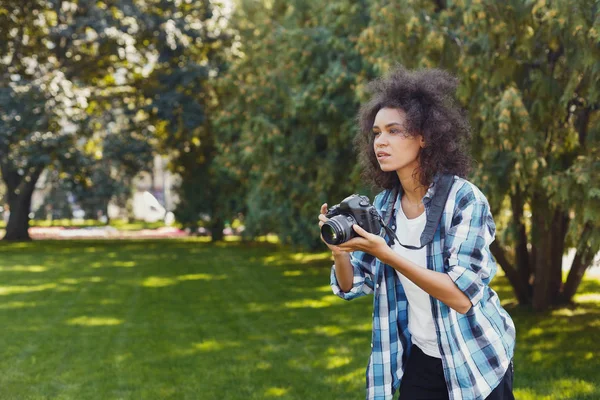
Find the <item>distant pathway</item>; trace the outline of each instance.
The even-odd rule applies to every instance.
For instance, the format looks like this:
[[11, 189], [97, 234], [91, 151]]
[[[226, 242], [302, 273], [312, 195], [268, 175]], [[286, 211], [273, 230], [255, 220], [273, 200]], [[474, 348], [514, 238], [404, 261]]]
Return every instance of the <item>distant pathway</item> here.
[[43, 239], [66, 239], [70, 240], [75, 239], [135, 239], [146, 238], [150, 239], [161, 238], [172, 238], [188, 236], [187, 232], [174, 227], [163, 227], [155, 229], [129, 230], [120, 230], [113, 227], [107, 226], [105, 227], [69, 228], [63, 227], [33, 227], [29, 228], [29, 233], [32, 239], [38, 240]]

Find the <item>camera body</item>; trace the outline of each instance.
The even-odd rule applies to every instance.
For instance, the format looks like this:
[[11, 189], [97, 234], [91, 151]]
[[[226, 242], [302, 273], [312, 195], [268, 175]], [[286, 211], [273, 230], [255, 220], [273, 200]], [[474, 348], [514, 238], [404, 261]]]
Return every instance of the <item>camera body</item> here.
[[358, 236], [352, 227], [353, 224], [357, 224], [367, 232], [375, 234], [379, 234], [383, 226], [380, 216], [374, 206], [370, 204], [368, 197], [354, 194], [344, 199], [340, 204], [332, 207], [326, 214], [326, 217], [330, 219], [322, 225], [321, 232], [324, 240], [328, 243], [334, 245], [338, 245]]

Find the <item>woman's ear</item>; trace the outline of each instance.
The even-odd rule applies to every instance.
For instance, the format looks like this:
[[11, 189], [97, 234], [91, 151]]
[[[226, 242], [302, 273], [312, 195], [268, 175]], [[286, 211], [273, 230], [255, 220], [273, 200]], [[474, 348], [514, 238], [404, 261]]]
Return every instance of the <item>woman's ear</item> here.
[[420, 147], [425, 149], [426, 145], [423, 135], [420, 135]]

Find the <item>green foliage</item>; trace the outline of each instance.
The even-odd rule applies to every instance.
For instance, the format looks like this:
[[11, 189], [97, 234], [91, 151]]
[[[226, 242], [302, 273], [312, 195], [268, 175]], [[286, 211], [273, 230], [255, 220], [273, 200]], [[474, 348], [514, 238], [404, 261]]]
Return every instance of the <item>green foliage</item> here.
[[[43, 169], [50, 165], [61, 170], [63, 179], [68, 179], [78, 199], [88, 211], [105, 210], [109, 199], [120, 201], [129, 195], [133, 176], [148, 166], [154, 151], [174, 153], [173, 162], [178, 168], [193, 169], [197, 164], [211, 163], [213, 149], [209, 141], [199, 133], [210, 98], [202, 83], [218, 72], [219, 50], [224, 46], [222, 38], [223, 22], [222, 5], [215, 1], [158, 2], [150, 0], [103, 2], [84, 0], [75, 2], [34, 0], [29, 2], [6, 1], [0, 7], [0, 106], [3, 110], [0, 122], [0, 153], [3, 175], [9, 187], [9, 201], [14, 203], [12, 216], [25, 215], [12, 225], [21, 225], [15, 239], [26, 239], [31, 191]], [[202, 141], [201, 157], [192, 158], [178, 155], [189, 152], [190, 147], [199, 147]], [[192, 173], [184, 177], [184, 183], [199, 176]], [[23, 181], [30, 190], [16, 190]], [[191, 198], [197, 194], [183, 191], [184, 196]], [[214, 186], [205, 193], [215, 193]]]
[[246, 191], [247, 233], [251, 235], [273, 231], [277, 232], [282, 240], [310, 247], [318, 245], [315, 220], [321, 204], [328, 201], [332, 206], [358, 187], [351, 141], [355, 133], [354, 117], [359, 106], [354, 94], [357, 83], [369, 76], [369, 66], [363, 62], [355, 47], [358, 35], [367, 22], [365, 16], [366, 6], [363, 2], [345, 1], [327, 2], [305, 1], [277, 2], [258, 8], [255, 2], [242, 2], [231, 21], [239, 36], [236, 58], [230, 70], [221, 80], [223, 110], [215, 124], [220, 152], [220, 164], [233, 170], [234, 177]]
[[[499, 213], [508, 198], [511, 210], [511, 221], [499, 234], [503, 247], [496, 250], [506, 270], [511, 270], [511, 262], [521, 273], [523, 287], [529, 285], [529, 277], [551, 274], [559, 278], [539, 279], [539, 292], [552, 293], [547, 300], [559, 300], [561, 257], [564, 247], [575, 246], [586, 263], [575, 266], [575, 274], [590, 265], [592, 257], [600, 248], [600, 207], [596, 197], [600, 191], [599, 157], [600, 107], [598, 82], [600, 78], [600, 42], [598, 18], [600, 3], [596, 0], [582, 0], [574, 2], [521, 1], [499, 2], [480, 0], [432, 3], [405, 1], [386, 2], [372, 7], [372, 23], [362, 34], [360, 44], [362, 49], [381, 71], [386, 71], [396, 59], [412, 67], [439, 66], [454, 72], [461, 80], [459, 95], [470, 114], [473, 127], [473, 152], [478, 162], [474, 178], [488, 196], [494, 210]], [[534, 286], [534, 304], [538, 287], [537, 282]], [[538, 297], [537, 306], [544, 308], [543, 302]], [[516, 254], [522, 248], [526, 257]], [[520, 298], [524, 300], [528, 295], [522, 291]]]
[[[276, 232], [282, 241], [311, 248], [320, 246], [315, 216], [321, 203], [335, 204], [352, 192], [374, 195], [361, 184], [351, 141], [356, 130], [355, 117], [359, 104], [366, 99], [365, 83], [400, 62], [411, 68], [443, 67], [460, 77], [459, 98], [469, 114], [473, 129], [472, 149], [477, 163], [472, 179], [485, 191], [500, 224], [494, 251], [524, 304], [533, 299], [539, 308], [547, 306], [536, 293], [547, 299], [571, 299], [578, 280], [600, 248], [600, 114], [600, 38], [599, 1], [487, 0], [426, 1], [420, 0], [326, 1], [238, 0], [232, 16], [221, 1], [168, 1], [135, 0], [108, 2], [85, 0], [76, 2], [7, 0], [0, 7], [0, 162], [13, 215], [27, 216], [31, 191], [43, 169], [51, 166], [78, 187], [80, 199], [95, 197], [86, 207], [99, 208], [112, 197], [128, 194], [130, 178], [148, 165], [150, 153], [169, 154], [170, 168], [181, 177], [177, 218], [187, 227], [195, 228], [202, 214], [210, 216], [213, 233], [219, 234], [225, 220], [244, 212], [247, 236]], [[573, 270], [563, 287], [560, 259], [568, 247], [577, 247]]]
[[[201, 214], [209, 215], [217, 225], [221, 225], [228, 209], [222, 206], [226, 203], [224, 195], [226, 174], [221, 173], [213, 163], [215, 151], [209, 119], [217, 104], [209, 79], [217, 77], [225, 65], [224, 55], [230, 39], [223, 29], [227, 15], [224, 5], [218, 1], [177, 2], [154, 4], [146, 10], [146, 16], [154, 21], [137, 35], [147, 48], [148, 57], [152, 60], [150, 72], [134, 74], [133, 86], [137, 89], [128, 101], [132, 106], [130, 112], [135, 118], [135, 127], [151, 136], [156, 150], [169, 156], [171, 170], [179, 175], [181, 182], [177, 192], [180, 201], [175, 212], [177, 219], [186, 227], [195, 229]], [[222, 227], [215, 226], [215, 231], [222, 231]]]
[[88, 217], [94, 218], [100, 210], [104, 216], [108, 216], [108, 204], [111, 200], [121, 207], [125, 207], [132, 193], [133, 179], [140, 171], [151, 171], [154, 149], [147, 139], [133, 132], [123, 131], [106, 135], [101, 141], [102, 147], [90, 153], [86, 152], [84, 157], [76, 165], [78, 174], [85, 178], [76, 183], [72, 184], [72, 192]]
[[102, 125], [91, 126], [90, 120], [107, 109], [109, 100], [116, 92], [124, 90], [117, 80], [120, 74], [145, 64], [146, 60], [134, 45], [136, 41], [132, 34], [137, 31], [144, 2], [135, 5], [119, 2], [112, 4], [87, 0], [76, 2], [35, 0], [24, 3], [20, 1], [4, 1], [0, 7], [0, 81], [0, 107], [2, 111], [0, 122], [0, 155], [3, 177], [7, 185], [9, 202], [11, 206], [11, 220], [7, 229], [7, 239], [27, 239], [28, 215], [33, 188], [42, 171], [49, 166], [64, 169], [70, 174], [75, 165], [84, 159], [79, 139], [102, 129]]
[[[45, 220], [68, 219], [73, 217], [73, 208], [70, 199], [70, 193], [73, 181], [61, 179], [61, 174], [57, 169], [49, 168], [45, 178], [45, 186], [50, 188], [41, 205], [35, 212], [34, 217], [37, 220]], [[34, 226], [34, 219], [29, 222], [29, 226]]]
[[[5, 162], [12, 168], [26, 171], [32, 166], [46, 166], [59, 155], [66, 158], [76, 150], [73, 138], [75, 133], [81, 132], [79, 123], [84, 120], [89, 99], [101, 96], [103, 87], [101, 83], [110, 79], [117, 69], [128, 64], [130, 60], [118, 56], [126, 50], [130, 50], [130, 36], [126, 33], [132, 21], [124, 20], [116, 5], [109, 9], [102, 3], [82, 0], [78, 3], [51, 1], [31, 1], [26, 4], [19, 1], [4, 1], [0, 10], [0, 23], [3, 27], [0, 38], [0, 73], [2, 77], [0, 87], [0, 103], [3, 111], [0, 128], [0, 151]], [[120, 14], [122, 19], [114, 17]]]
[[456, 74], [461, 80], [458, 95], [469, 114], [473, 129], [472, 150], [477, 163], [472, 179], [483, 189], [500, 221], [496, 254], [525, 303], [531, 301], [530, 280], [537, 276], [532, 293], [537, 308], [545, 308], [548, 301], [561, 301], [561, 256], [568, 246], [579, 248], [571, 277], [566, 281], [566, 301], [573, 295], [576, 279], [590, 265], [594, 254], [600, 249], [600, 176], [598, 172], [600, 118], [599, 111], [600, 51], [599, 0], [581, 0], [573, 2], [467, 0], [447, 2], [396, 0], [364, 3], [342, 1], [240, 2], [232, 25], [239, 37], [231, 70], [219, 82], [225, 105], [216, 124], [221, 165], [232, 169], [245, 193], [248, 233], [276, 231], [283, 241], [309, 246], [318, 245], [315, 215], [321, 202], [335, 203], [358, 188], [358, 173], [350, 143], [355, 130], [354, 117], [359, 101], [365, 101], [365, 84], [375, 73], [382, 74], [399, 62], [411, 68], [442, 67]]

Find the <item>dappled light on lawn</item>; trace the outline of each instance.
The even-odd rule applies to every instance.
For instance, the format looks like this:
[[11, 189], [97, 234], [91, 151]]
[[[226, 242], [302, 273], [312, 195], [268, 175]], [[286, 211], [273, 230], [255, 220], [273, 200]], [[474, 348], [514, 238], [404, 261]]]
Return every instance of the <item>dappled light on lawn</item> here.
[[154, 276], [146, 278], [142, 283], [142, 286], [147, 287], [162, 287], [174, 285], [180, 283], [178, 282], [186, 281], [205, 280], [203, 281], [221, 280], [226, 279], [226, 275], [197, 274], [196, 274], [188, 274], [172, 278], [168, 277], [160, 277]]
[[600, 293], [582, 293], [584, 294], [576, 295], [574, 299], [578, 303], [600, 303]]
[[285, 388], [271, 387], [272, 388], [268, 388], [265, 392], [265, 397], [280, 397], [284, 395], [289, 391]]
[[39, 265], [23, 266], [25, 265], [16, 265], [12, 266], [8, 266], [2, 267], [0, 268], [0, 272], [8, 272], [12, 271], [21, 272], [32, 272], [34, 273], [39, 272], [43, 272], [47, 271], [47, 268], [43, 266]]
[[58, 287], [56, 283], [48, 283], [46, 284], [37, 285], [31, 286], [0, 286], [0, 296], [4, 296], [6, 295], [26, 293], [44, 291]]
[[199, 353], [211, 352], [215, 352], [222, 351], [228, 349], [240, 348], [242, 344], [239, 342], [224, 340], [207, 339], [205, 341], [197, 343], [193, 343], [189, 348], [181, 349], [176, 349], [171, 352], [178, 356], [188, 356], [193, 355]]
[[[128, 268], [132, 268], [136, 266], [138, 264], [134, 261], [118, 261], [108, 264], [107, 266], [115, 267]], [[102, 264], [99, 264], [98, 267], [103, 266]]]
[[324, 296], [319, 299], [303, 299], [287, 302], [284, 303], [285, 307], [290, 308], [306, 308], [304, 307], [313, 308], [320, 308], [329, 307], [335, 304], [339, 305], [334, 297], [330, 296]]
[[308, 264], [312, 262], [321, 262], [326, 260], [330, 260], [330, 255], [322, 253], [278, 253], [263, 258], [263, 262], [268, 265], [280, 266], [292, 262], [296, 264]]
[[227, 341], [208, 340], [201, 343], [195, 343], [192, 348], [202, 351], [217, 351], [225, 349], [234, 347], [238, 347], [241, 345], [239, 342]]
[[[190, 239], [167, 241], [94, 241], [0, 244], [0, 324], [0, 398], [55, 398], [74, 399], [141, 398], [261, 400], [272, 398], [281, 400], [364, 399], [364, 378], [370, 349], [372, 296], [346, 302], [334, 295], [328, 285], [332, 257], [327, 253], [297, 253], [269, 243], [226, 242], [218, 245]], [[492, 282], [516, 322], [518, 336], [515, 360], [515, 391], [518, 399], [600, 399], [600, 381], [598, 329], [600, 325], [599, 281], [587, 278], [582, 284], [577, 306], [537, 314], [514, 305], [514, 296], [502, 273]]]
[[207, 281], [222, 280], [227, 278], [227, 275], [222, 274], [218, 275], [215, 275], [202, 273], [200, 274], [190, 274], [179, 276], [178, 275], [177, 280], [182, 281], [187, 281], [202, 280]]
[[563, 399], [598, 398], [596, 397], [590, 397], [597, 393], [597, 382], [593, 382], [588, 380], [579, 379], [573, 378], [575, 379], [558, 379], [550, 384], [544, 389], [536, 391], [517, 389], [514, 390], [515, 398], [519, 400], [554, 400]]
[[353, 359], [352, 357], [342, 356], [329, 356], [324, 360], [325, 368], [328, 369], [334, 369], [347, 365], [351, 363]]
[[73, 318], [65, 322], [69, 325], [75, 325], [92, 327], [99, 326], [105, 326], [120, 325], [124, 321], [116, 318], [104, 317], [96, 317], [80, 316], [82, 317]]
[[364, 368], [357, 368], [357, 369], [336, 378], [336, 383], [341, 384], [350, 384], [354, 382], [359, 381], [364, 378], [365, 374], [365, 372]]
[[11, 301], [13, 302], [8, 302], [0, 304], [0, 309], [17, 309], [24, 308], [35, 307], [44, 303], [39, 302], [35, 302], [15, 301]]
[[176, 281], [178, 280], [166, 277], [148, 277], [142, 282], [142, 286], [147, 287], [162, 287], [174, 285], [178, 282]]

